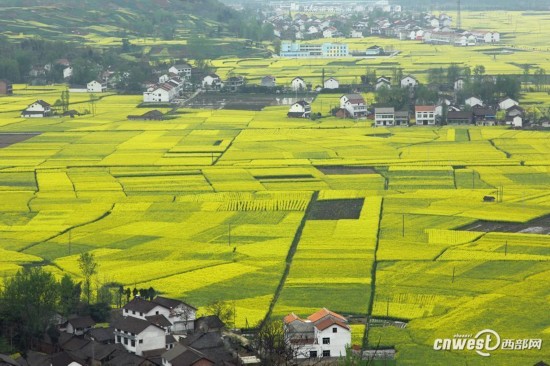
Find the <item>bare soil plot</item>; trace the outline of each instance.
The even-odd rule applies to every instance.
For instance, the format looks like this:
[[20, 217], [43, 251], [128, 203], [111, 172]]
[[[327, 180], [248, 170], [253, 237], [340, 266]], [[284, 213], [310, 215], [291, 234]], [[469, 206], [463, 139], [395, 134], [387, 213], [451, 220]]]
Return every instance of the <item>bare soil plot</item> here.
[[312, 220], [329, 220], [352, 219], [359, 219], [364, 202], [364, 198], [357, 199], [345, 199], [323, 200], [314, 202], [308, 215], [307, 219]]
[[27, 140], [35, 136], [40, 135], [40, 133], [0, 133], [0, 148], [4, 148], [11, 145]]
[[499, 232], [522, 233], [545, 234], [550, 234], [550, 214], [530, 221], [526, 223], [518, 223], [504, 222], [480, 220], [457, 229], [458, 230], [488, 232]]

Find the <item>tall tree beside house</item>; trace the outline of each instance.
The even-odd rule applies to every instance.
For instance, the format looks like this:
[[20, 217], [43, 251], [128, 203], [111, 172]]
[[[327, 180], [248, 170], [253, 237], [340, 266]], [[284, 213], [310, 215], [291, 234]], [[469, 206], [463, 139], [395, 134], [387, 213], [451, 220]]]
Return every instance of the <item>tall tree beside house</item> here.
[[0, 292], [0, 320], [2, 324], [2, 329], [10, 329], [11, 341], [22, 350], [26, 350], [32, 347], [34, 340], [41, 337], [47, 330], [51, 324], [52, 318], [56, 311], [59, 299], [59, 286], [52, 274], [39, 267], [25, 267], [19, 271], [11, 278], [6, 279], [3, 288]]
[[222, 301], [218, 300], [206, 305], [205, 309], [208, 315], [215, 315], [225, 324], [229, 327], [232, 327], [234, 324], [235, 310], [233, 305], [227, 302]]
[[270, 366], [281, 365], [292, 365], [296, 354], [285, 338], [283, 322], [279, 320], [269, 320], [262, 325], [262, 327], [258, 327], [258, 332], [256, 333], [253, 341], [256, 349], [258, 350], [262, 361], [262, 365]]
[[85, 300], [90, 305], [91, 299], [92, 281], [94, 276], [98, 273], [98, 265], [93, 254], [88, 252], [83, 252], [79, 257], [78, 261], [79, 267], [84, 278], [83, 289]]
[[80, 300], [82, 290], [81, 289], [81, 283], [77, 283], [73, 281], [69, 275], [65, 274], [60, 281], [59, 288], [59, 311], [63, 316], [67, 316], [75, 313], [78, 307]]

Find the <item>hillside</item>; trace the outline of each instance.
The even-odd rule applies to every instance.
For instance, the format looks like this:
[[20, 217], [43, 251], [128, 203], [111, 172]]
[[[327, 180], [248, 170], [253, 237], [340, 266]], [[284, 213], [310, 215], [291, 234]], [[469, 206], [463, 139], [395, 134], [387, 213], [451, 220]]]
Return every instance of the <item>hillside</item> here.
[[95, 43], [106, 37], [153, 37], [161, 39], [187, 38], [190, 34], [214, 36], [226, 35], [231, 25], [240, 21], [240, 15], [216, 0], [152, 0], [117, 0], [113, 1], [101, 0], [86, 0], [82, 1], [68, 0], [62, 3], [50, 0], [38, 0], [16, 1], [4, 1], [0, 8], [0, 28], [3, 34], [12, 37], [39, 36], [57, 40], [72, 40], [88, 43]]

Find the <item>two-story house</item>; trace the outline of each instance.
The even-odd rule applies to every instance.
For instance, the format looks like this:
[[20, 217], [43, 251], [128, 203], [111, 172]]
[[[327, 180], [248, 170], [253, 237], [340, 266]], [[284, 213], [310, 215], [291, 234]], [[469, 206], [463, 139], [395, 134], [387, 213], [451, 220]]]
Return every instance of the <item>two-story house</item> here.
[[432, 125], [432, 126], [436, 124], [436, 112], [435, 114], [436, 107], [432, 105], [430, 106], [416, 106], [415, 109], [415, 113], [416, 125]]
[[285, 339], [289, 346], [293, 348], [294, 357], [299, 359], [308, 358], [331, 357], [342, 357], [346, 355], [346, 347], [351, 346], [351, 329], [346, 318], [325, 308], [324, 308], [304, 319], [302, 319], [293, 313], [288, 315], [284, 318], [284, 327]]
[[348, 111], [349, 115], [353, 118], [359, 118], [367, 116], [367, 104], [363, 97], [359, 94], [347, 94], [340, 97], [340, 108]]
[[179, 75], [179, 76], [188, 80], [191, 78], [192, 71], [192, 67], [188, 63], [185, 63], [181, 64], [177, 64], [169, 68], [168, 72], [175, 74]]
[[307, 102], [303, 100], [301, 100], [291, 105], [287, 114], [287, 117], [296, 118], [310, 118], [311, 114], [311, 105]]
[[[193, 329], [197, 309], [190, 305], [178, 300], [157, 296], [151, 301], [136, 297], [124, 306], [122, 315], [134, 317], [145, 320], [153, 316], [162, 316], [168, 320], [171, 324], [170, 329], [173, 332], [183, 332]], [[156, 321], [158, 322], [158, 317]]]
[[394, 126], [395, 124], [395, 110], [392, 106], [387, 108], [375, 108], [375, 125], [378, 126]]
[[162, 328], [146, 320], [131, 316], [127, 316], [114, 324], [115, 344], [121, 344], [131, 353], [141, 356], [146, 351], [165, 349], [166, 347], [166, 331]]

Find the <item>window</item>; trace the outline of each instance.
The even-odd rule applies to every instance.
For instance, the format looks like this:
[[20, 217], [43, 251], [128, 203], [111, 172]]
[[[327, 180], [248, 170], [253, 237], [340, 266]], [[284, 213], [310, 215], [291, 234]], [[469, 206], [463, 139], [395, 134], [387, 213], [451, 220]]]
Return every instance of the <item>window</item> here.
[[143, 316], [143, 314], [144, 313], [140, 312], [140, 316]]
[[131, 347], [135, 347], [136, 343], [135, 344], [135, 340], [131, 340]]
[[337, 333], [337, 328], [335, 327], [333, 327], [332, 330], [333, 333]]
[[317, 358], [317, 351], [310, 351], [309, 356], [311, 358]]
[[159, 315], [159, 311], [156, 311], [156, 315]]
[[117, 343], [121, 343], [121, 336], [117, 336]]
[[136, 314], [135, 311], [132, 311], [132, 314], [135, 315]]
[[143, 339], [139, 339], [139, 343], [138, 341], [139, 344], [143, 344]]
[[330, 338], [328, 337], [324, 338], [322, 340], [323, 345], [324, 344], [330, 344]]
[[332, 356], [330, 354], [330, 350], [323, 350], [323, 357], [328, 357]]
[[127, 345], [128, 345], [128, 338], [124, 338], [124, 344]]

